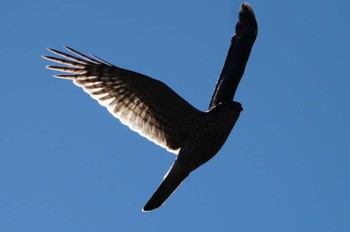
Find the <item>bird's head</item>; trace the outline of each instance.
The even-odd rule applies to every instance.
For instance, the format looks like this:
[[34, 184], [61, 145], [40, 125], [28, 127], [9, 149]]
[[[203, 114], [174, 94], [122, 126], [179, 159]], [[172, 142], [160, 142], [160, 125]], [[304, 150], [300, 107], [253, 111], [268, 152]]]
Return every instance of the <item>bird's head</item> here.
[[224, 114], [229, 115], [233, 114], [235, 115], [239, 115], [242, 110], [243, 112], [243, 109], [241, 103], [233, 101], [229, 101], [231, 102], [221, 102], [217, 105], [208, 111], [208, 113], [215, 114]]

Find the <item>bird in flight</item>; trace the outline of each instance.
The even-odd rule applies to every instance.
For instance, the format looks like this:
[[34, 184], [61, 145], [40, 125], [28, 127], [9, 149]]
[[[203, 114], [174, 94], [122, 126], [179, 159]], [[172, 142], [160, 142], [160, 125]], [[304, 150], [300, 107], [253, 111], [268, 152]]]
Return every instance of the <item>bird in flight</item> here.
[[60, 66], [48, 65], [48, 69], [58, 71], [64, 74], [53, 75], [58, 78], [72, 80], [74, 84], [80, 87], [103, 106], [107, 108], [110, 113], [131, 129], [169, 151], [176, 154], [177, 158], [166, 175], [158, 188], [143, 208], [143, 211], [151, 211], [161, 206], [178, 187], [190, 173], [211, 159], [222, 147], [239, 117], [240, 113], [243, 109], [240, 103], [233, 101], [235, 93], [242, 76], [258, 31], [254, 12], [248, 3], [242, 3], [239, 17], [222, 72], [217, 83], [207, 111], [205, 112], [198, 110], [162, 82], [136, 72], [117, 67], [95, 56], [87, 56], [66, 46], [65, 47], [71, 54], [66, 53], [53, 49], [47, 49], [58, 56], [42, 56], [47, 60], [58, 63]]

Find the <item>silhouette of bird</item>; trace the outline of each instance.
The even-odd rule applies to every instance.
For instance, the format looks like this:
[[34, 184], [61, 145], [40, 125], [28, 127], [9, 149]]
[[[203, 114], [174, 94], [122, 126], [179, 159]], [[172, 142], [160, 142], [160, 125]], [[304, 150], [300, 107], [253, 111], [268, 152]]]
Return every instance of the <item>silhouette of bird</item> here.
[[252, 9], [248, 3], [242, 3], [239, 18], [223, 69], [215, 88], [208, 111], [204, 112], [198, 110], [162, 82], [139, 73], [117, 67], [95, 56], [87, 56], [66, 46], [64, 47], [74, 55], [72, 55], [52, 49], [47, 49], [61, 57], [42, 56], [46, 59], [58, 63], [64, 66], [47, 66], [47, 68], [65, 73], [54, 77], [71, 80], [102, 105], [106, 107], [111, 114], [131, 129], [171, 152], [177, 154], [177, 158], [156, 191], [144, 207], [142, 211], [149, 211], [160, 207], [190, 173], [208, 161], [221, 149], [237, 120], [242, 110], [241, 104], [233, 100], [237, 88], [243, 74], [253, 45], [257, 35], [257, 23]]

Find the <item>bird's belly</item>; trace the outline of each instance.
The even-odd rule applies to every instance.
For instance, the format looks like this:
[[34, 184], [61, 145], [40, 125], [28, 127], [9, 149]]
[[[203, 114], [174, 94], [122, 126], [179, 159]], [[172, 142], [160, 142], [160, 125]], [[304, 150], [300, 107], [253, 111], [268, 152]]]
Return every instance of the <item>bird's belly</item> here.
[[219, 124], [208, 125], [204, 125], [189, 136], [184, 146], [182, 147], [178, 156], [177, 162], [181, 163], [185, 169], [186, 168], [190, 172], [197, 168], [208, 161], [217, 154], [225, 142], [229, 135], [236, 121], [235, 119], [231, 121]]

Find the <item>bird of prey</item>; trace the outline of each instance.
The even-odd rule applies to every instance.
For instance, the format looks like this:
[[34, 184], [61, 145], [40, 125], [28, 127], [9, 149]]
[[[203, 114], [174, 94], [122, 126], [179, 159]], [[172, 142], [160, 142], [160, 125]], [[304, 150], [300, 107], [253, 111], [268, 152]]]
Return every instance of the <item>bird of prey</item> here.
[[144, 207], [142, 211], [151, 211], [161, 206], [178, 187], [190, 173], [211, 159], [222, 147], [230, 133], [243, 109], [240, 103], [233, 101], [235, 93], [242, 76], [258, 31], [254, 12], [248, 3], [243, 3], [239, 13], [239, 17], [224, 66], [215, 88], [208, 110], [204, 112], [196, 109], [164, 83], [139, 73], [117, 67], [95, 56], [87, 56], [69, 47], [65, 47], [71, 54], [52, 49], [47, 49], [60, 57], [43, 56], [43, 58], [57, 63], [62, 66], [48, 65], [48, 69], [59, 71], [65, 73], [54, 76], [58, 78], [72, 80], [74, 84], [80, 87], [103, 106], [107, 108], [110, 113], [131, 129], [169, 151], [177, 154], [177, 158], [166, 175], [158, 188]]

